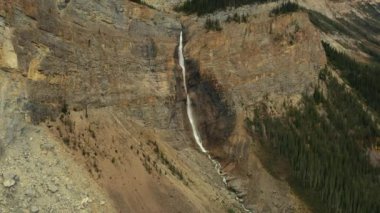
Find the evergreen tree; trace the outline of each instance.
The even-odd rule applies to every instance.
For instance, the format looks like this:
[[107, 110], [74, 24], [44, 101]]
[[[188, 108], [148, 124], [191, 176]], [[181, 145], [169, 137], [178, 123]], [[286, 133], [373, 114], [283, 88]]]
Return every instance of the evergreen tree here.
[[255, 131], [262, 145], [270, 150], [275, 150], [274, 155], [281, 155], [287, 158], [292, 170], [292, 176], [306, 192], [312, 192], [318, 194], [313, 199], [324, 205], [322, 212], [352, 212], [365, 213], [380, 212], [380, 197], [378, 193], [380, 189], [380, 170], [372, 167], [369, 163], [365, 150], [375, 144], [380, 135], [377, 126], [363, 109], [357, 98], [335, 79], [325, 68], [319, 75], [321, 80], [327, 87], [327, 93], [325, 97], [318, 86], [314, 89], [314, 93], [310, 96], [305, 95], [302, 100], [302, 109], [286, 106], [287, 112], [285, 116], [274, 118], [267, 113], [265, 107], [260, 107], [255, 110], [255, 120], [247, 123], [255, 126]]
[[211, 13], [217, 10], [223, 10], [227, 8], [228, 7], [234, 7], [234, 8], [250, 4], [271, 2], [276, 0], [186, 0], [182, 5], [176, 8], [179, 11], [183, 11], [187, 13], [196, 13], [199, 15], [208, 14], [206, 13]]

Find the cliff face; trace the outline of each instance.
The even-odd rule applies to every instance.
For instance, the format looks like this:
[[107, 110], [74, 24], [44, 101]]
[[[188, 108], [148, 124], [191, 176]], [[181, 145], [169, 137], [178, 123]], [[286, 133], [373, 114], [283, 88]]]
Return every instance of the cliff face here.
[[[202, 30], [203, 26], [189, 26], [190, 41], [187, 46], [188, 57], [199, 62], [201, 75], [207, 75], [218, 83], [217, 87], [224, 93], [229, 104], [239, 110], [243, 110], [252, 105], [266, 95], [276, 94], [284, 97], [301, 93], [316, 80], [316, 74], [326, 61], [320, 41], [319, 32], [313, 27], [305, 13], [297, 13], [274, 18], [260, 18], [248, 23], [224, 23], [222, 32], [196, 33], [197, 30]], [[204, 23], [199, 20], [200, 25]]]
[[[105, 199], [107, 212], [112, 212], [112, 205], [117, 210], [137, 212], [176, 212], [180, 211], [193, 212], [219, 212], [229, 208], [239, 208], [238, 204], [233, 198], [233, 194], [224, 189], [222, 181], [207, 158], [194, 149], [191, 136], [186, 127], [187, 123], [183, 109], [184, 101], [177, 92], [182, 85], [177, 77], [178, 69], [175, 56], [179, 33], [181, 29], [180, 22], [168, 15], [128, 1], [12, 1], [2, 2], [1, 13], [1, 64], [2, 82], [12, 82], [12, 78], [17, 79], [17, 93], [10, 93], [6, 86], [3, 92], [2, 106], [7, 107], [11, 102], [23, 110], [18, 120], [7, 120], [4, 124], [2, 137], [4, 141], [13, 141], [15, 149], [20, 148], [22, 139], [30, 138], [32, 134], [18, 132], [24, 125], [33, 128], [28, 122], [38, 125], [40, 131], [37, 141], [48, 140], [64, 152], [68, 152], [81, 168], [72, 178], [91, 175], [90, 187], [99, 190], [97, 183], [107, 193], [112, 202]], [[20, 179], [18, 185], [12, 187], [18, 191], [11, 200], [21, 200], [23, 187], [32, 183], [26, 177], [26, 171], [16, 171]], [[39, 194], [37, 204], [41, 211], [48, 211], [49, 208], [59, 209], [66, 205], [60, 200], [55, 208], [48, 202], [41, 202], [47, 197]], [[66, 196], [74, 198], [80, 197], [79, 192], [59, 188], [57, 192], [64, 191]], [[91, 206], [86, 204], [98, 199], [91, 198], [84, 201], [88, 210], [98, 210], [99, 202]], [[65, 201], [69, 210], [86, 197]], [[7, 146], [0, 161], [14, 157]], [[12, 211], [13, 203], [5, 201], [0, 208]], [[53, 176], [58, 176], [64, 172], [65, 167], [58, 167]], [[31, 200], [14, 208], [30, 208]], [[47, 189], [39, 186], [39, 181], [46, 181], [36, 179], [37, 190], [41, 192]], [[17, 139], [7, 133], [11, 131], [17, 134]], [[67, 167], [76, 168], [72, 161]], [[44, 150], [36, 149], [35, 156]], [[59, 184], [55, 187], [64, 187], [66, 184]], [[57, 197], [63, 194], [54, 192]], [[15, 102], [21, 98], [23, 102]]]
[[[25, 9], [20, 11], [15, 9], [10, 21], [14, 30], [13, 34], [15, 50], [18, 56], [19, 69], [30, 81], [29, 85], [31, 110], [46, 109], [46, 114], [31, 113], [33, 122], [38, 123], [50, 117], [56, 117], [65, 102], [71, 108], [79, 111], [87, 108], [98, 108], [107, 106], [124, 104], [136, 107], [160, 99], [169, 99], [173, 92], [174, 85], [167, 81], [173, 73], [175, 62], [173, 56], [180, 24], [171, 19], [145, 8], [136, 6], [128, 8], [123, 2], [91, 1], [78, 3], [70, 2], [64, 4], [47, 1], [45, 5], [37, 2], [33, 5], [19, 4]], [[165, 125], [158, 123], [161, 119], [157, 118], [156, 126]], [[142, 81], [144, 86], [135, 86]], [[153, 21], [160, 20], [159, 24]], [[45, 90], [49, 91], [48, 95]]]

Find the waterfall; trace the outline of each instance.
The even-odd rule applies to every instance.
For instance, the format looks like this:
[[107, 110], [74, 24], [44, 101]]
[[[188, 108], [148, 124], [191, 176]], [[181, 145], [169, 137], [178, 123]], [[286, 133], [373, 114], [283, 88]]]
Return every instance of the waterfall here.
[[207, 153], [207, 151], [204, 147], [199, 133], [194, 119], [193, 112], [191, 105], [192, 105], [190, 97], [188, 93], [186, 79], [186, 70], [184, 61], [183, 50], [183, 36], [182, 31], [180, 35], [180, 40], [178, 52], [179, 60], [180, 67], [182, 68], [183, 80], [183, 82], [186, 94], [186, 106], [188, 118], [191, 125], [192, 131], [196, 142], [200, 149], [203, 153]]
[[[186, 70], [184, 58], [183, 53], [183, 34], [182, 30], [180, 34], [179, 45], [178, 50], [179, 64], [182, 70], [183, 80], [184, 89], [186, 94], [186, 106], [187, 114], [189, 121], [191, 125], [193, 135], [196, 142], [201, 151], [206, 154], [213, 164], [218, 173], [222, 178], [223, 182], [227, 188], [227, 186], [226, 175], [222, 172], [220, 163], [211, 157], [211, 156], [205, 148], [202, 143], [202, 141], [198, 130], [195, 122], [191, 99], [189, 95], [186, 80]], [[251, 211], [245, 208], [244, 204], [242, 204], [242, 208], [247, 212], [251, 212]], [[235, 199], [239, 200], [237, 197]]]
[[183, 33], [181, 30], [179, 45], [178, 50], [179, 64], [182, 69], [183, 81], [184, 87], [186, 94], [186, 108], [189, 121], [190, 122], [194, 138], [198, 146], [202, 152], [207, 154], [208, 158], [212, 161], [216, 169], [223, 179], [223, 181], [226, 185], [226, 179], [222, 173], [221, 171], [221, 167], [220, 163], [213, 159], [203, 145], [202, 142], [199, 132], [196, 126], [196, 122], [195, 122], [191, 99], [188, 93], [187, 85], [186, 80], [186, 71], [184, 58], [183, 53]]

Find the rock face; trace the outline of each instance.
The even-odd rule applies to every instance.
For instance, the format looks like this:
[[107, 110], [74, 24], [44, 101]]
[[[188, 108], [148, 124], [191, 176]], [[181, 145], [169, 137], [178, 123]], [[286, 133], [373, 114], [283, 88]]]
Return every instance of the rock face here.
[[[320, 40], [319, 33], [309, 21], [307, 14], [303, 13], [294, 13], [294, 14], [271, 18], [265, 17], [266, 14], [261, 14], [262, 17], [255, 19], [251, 18], [252, 22], [239, 24], [235, 23], [224, 23], [222, 32], [195, 33], [203, 28], [203, 20], [189, 26], [189, 41], [186, 48], [189, 57], [199, 63], [200, 75], [212, 80], [223, 94], [228, 104], [239, 111], [245, 110], [264, 97], [273, 95], [284, 96], [298, 95], [315, 82], [318, 72], [326, 62]], [[223, 21], [224, 17], [219, 19]]]
[[[0, 209], [13, 212], [16, 208], [28, 212], [34, 205], [42, 212], [59, 209], [85, 209], [89, 211], [128, 212], [222, 212], [228, 209], [240, 210], [240, 205], [233, 198], [233, 194], [223, 187], [223, 182], [206, 156], [197, 151], [194, 147], [185, 114], [183, 97], [179, 91], [182, 84], [178, 76], [179, 70], [175, 56], [181, 25], [179, 21], [166, 14], [132, 2], [119, 0], [81, 1], [26, 1], [2, 1], [0, 9], [0, 70], [2, 86], [0, 114], [6, 117], [0, 121], [1, 146], [5, 147], [0, 162], [8, 168], [22, 168], [17, 174], [22, 178], [14, 185], [16, 192], [9, 199], [0, 201]], [[23, 165], [15, 153], [33, 153], [32, 158]], [[30, 194], [37, 194], [39, 198], [26, 199], [25, 204], [19, 201], [23, 200], [22, 189]], [[44, 178], [36, 178], [41, 169]], [[66, 157], [72, 161], [62, 163]], [[40, 153], [49, 157], [39, 158]], [[28, 146], [23, 146], [23, 141], [27, 141]]]
[[[118, 1], [110, 2], [103, 1], [97, 2], [69, 2], [64, 7], [59, 3], [52, 1], [45, 4], [22, 5], [35, 13], [16, 15], [12, 24], [15, 29], [14, 35], [16, 51], [19, 56], [19, 63], [21, 71], [30, 79], [29, 88], [30, 108], [33, 122], [38, 123], [52, 117], [56, 117], [65, 103], [71, 108], [79, 110], [123, 104], [136, 107], [136, 111], [149, 101], [153, 102], [162, 99], [170, 98], [170, 91], [174, 86], [167, 83], [166, 79], [170, 78], [175, 62], [172, 56], [175, 48], [177, 36], [180, 27], [179, 23], [167, 18], [162, 14], [138, 7], [132, 9], [126, 8], [121, 13], [118, 8], [127, 7]], [[136, 86], [136, 81], [143, 81], [144, 86]], [[159, 123], [161, 119], [157, 118], [155, 125], [164, 125]], [[48, 94], [40, 88], [49, 89]], [[154, 19], [161, 21], [155, 23]]]

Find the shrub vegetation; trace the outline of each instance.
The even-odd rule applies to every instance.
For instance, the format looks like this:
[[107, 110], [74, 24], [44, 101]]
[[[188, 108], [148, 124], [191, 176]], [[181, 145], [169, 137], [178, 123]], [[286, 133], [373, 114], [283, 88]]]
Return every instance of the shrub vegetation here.
[[230, 15], [229, 14], [226, 20], [225, 21], [225, 22], [230, 23], [230, 22], [243, 23], [247, 23], [248, 21], [248, 15], [246, 14], [242, 14], [240, 15], [236, 13], [232, 16]]
[[219, 20], [215, 19], [207, 18], [205, 22], [205, 26], [204, 24], [205, 29], [209, 30], [210, 31], [221, 31], [222, 29], [221, 25]]

